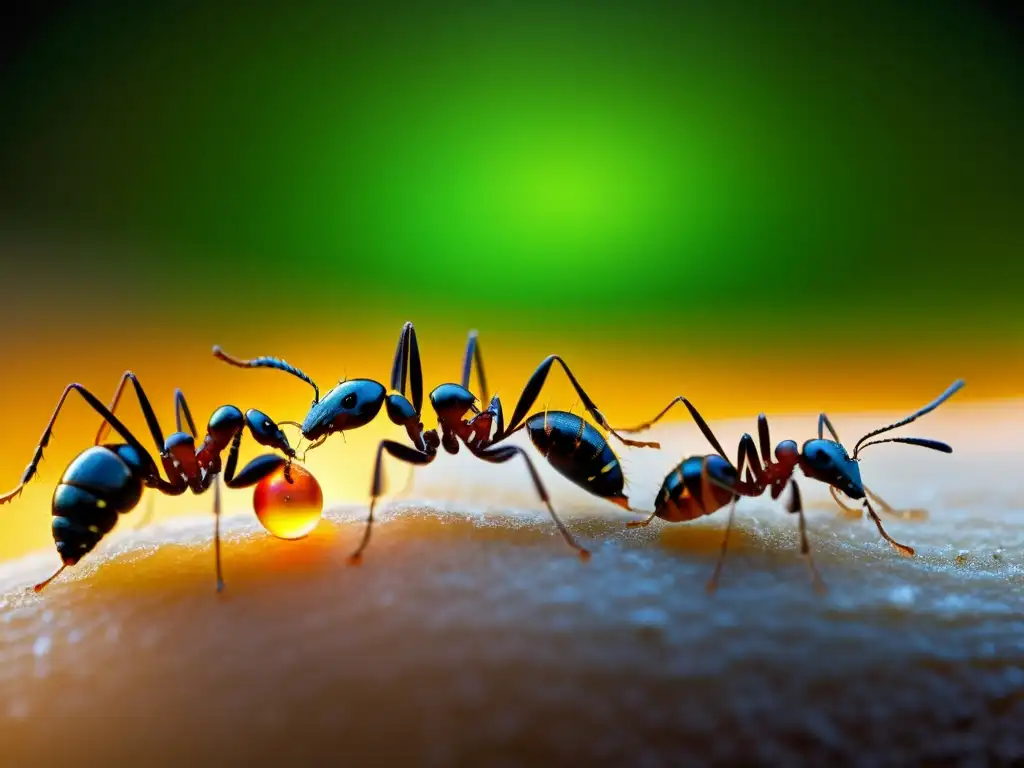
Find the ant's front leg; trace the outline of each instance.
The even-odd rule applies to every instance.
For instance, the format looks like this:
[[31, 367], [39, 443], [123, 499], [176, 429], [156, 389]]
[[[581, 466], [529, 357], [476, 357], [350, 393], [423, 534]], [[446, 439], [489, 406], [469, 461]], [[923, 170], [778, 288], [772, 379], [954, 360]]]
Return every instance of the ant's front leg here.
[[436, 456], [436, 448], [431, 448], [427, 451], [421, 451], [391, 440], [382, 440], [378, 447], [371, 489], [369, 511], [362, 539], [359, 545], [348, 558], [348, 565], [357, 565], [361, 564], [363, 552], [369, 543], [371, 537], [374, 518], [374, 510], [377, 500], [383, 492], [383, 458], [385, 451], [395, 458], [412, 465], [426, 465], [431, 463]]

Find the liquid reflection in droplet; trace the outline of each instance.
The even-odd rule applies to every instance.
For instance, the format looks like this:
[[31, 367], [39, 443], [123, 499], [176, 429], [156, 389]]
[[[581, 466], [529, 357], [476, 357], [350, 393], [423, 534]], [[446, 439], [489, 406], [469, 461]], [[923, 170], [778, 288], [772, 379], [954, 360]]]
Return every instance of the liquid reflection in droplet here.
[[319, 523], [323, 506], [323, 497], [321, 488], [315, 477], [302, 467], [293, 463], [289, 470], [292, 483], [287, 480], [283, 467], [261, 480], [255, 488], [253, 502], [255, 512], [262, 525], [274, 536], [284, 539], [299, 539], [309, 534]]

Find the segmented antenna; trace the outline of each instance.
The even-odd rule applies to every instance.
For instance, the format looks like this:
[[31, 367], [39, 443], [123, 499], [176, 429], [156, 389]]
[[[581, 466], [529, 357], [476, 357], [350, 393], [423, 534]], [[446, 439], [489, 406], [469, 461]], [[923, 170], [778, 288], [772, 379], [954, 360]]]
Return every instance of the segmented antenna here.
[[223, 351], [221, 347], [214, 346], [213, 355], [219, 359], [231, 365], [242, 368], [269, 368], [283, 371], [297, 377], [311, 386], [315, 392], [314, 404], [318, 403], [320, 398], [319, 389], [315, 383], [308, 375], [298, 368], [279, 358], [268, 356], [263, 356], [247, 360], [234, 357]]
[[[951, 397], [965, 385], [962, 379], [956, 381], [941, 395], [935, 400], [901, 420], [870, 432], [862, 437], [854, 447], [853, 459], [857, 457], [863, 443], [871, 438], [888, 431], [892, 430], [910, 423], [932, 411]], [[896, 442], [906, 442], [919, 439], [908, 438], [903, 440], [892, 440]], [[924, 445], [920, 442], [911, 442], [911, 444]], [[930, 444], [924, 447], [932, 447]], [[939, 447], [934, 449], [941, 450]]]

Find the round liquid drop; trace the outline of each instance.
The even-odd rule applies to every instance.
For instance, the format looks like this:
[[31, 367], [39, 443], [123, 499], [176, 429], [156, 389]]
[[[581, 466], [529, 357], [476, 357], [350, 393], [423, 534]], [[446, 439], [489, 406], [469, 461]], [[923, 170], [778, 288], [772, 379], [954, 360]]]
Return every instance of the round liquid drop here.
[[287, 473], [293, 482], [288, 481], [283, 466], [260, 481], [254, 491], [253, 504], [255, 512], [262, 525], [274, 536], [284, 539], [299, 539], [309, 534], [319, 523], [323, 506], [323, 497], [321, 488], [315, 477], [302, 467], [293, 463]]

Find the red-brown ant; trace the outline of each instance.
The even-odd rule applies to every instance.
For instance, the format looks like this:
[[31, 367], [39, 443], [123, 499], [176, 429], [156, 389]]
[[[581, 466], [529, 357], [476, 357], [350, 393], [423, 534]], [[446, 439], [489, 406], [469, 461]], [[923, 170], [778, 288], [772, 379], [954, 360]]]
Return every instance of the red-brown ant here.
[[590, 553], [577, 543], [554, 511], [547, 491], [528, 454], [516, 445], [498, 445], [520, 430], [525, 428], [531, 440], [557, 471], [584, 490], [630, 509], [623, 493], [624, 479], [617, 457], [600, 432], [577, 415], [560, 411], [544, 411], [528, 417], [554, 363], [560, 364], [585, 407], [595, 421], [628, 446], [658, 447], [658, 443], [635, 441], [624, 438], [613, 430], [560, 356], [552, 355], [542, 361], [524, 388], [507, 427], [504, 422], [501, 402], [496, 394], [482, 412], [476, 405], [478, 399], [468, 388], [475, 363], [483, 401], [489, 398], [477, 334], [471, 331], [465, 352], [461, 384], [441, 384], [430, 393], [430, 401], [437, 415], [439, 430], [425, 430], [421, 418], [423, 383], [418, 343], [412, 322], [404, 324], [393, 361], [390, 395], [382, 384], [369, 379], [344, 380], [321, 399], [317, 385], [305, 372], [278, 358], [265, 356], [245, 361], [231, 356], [215, 346], [214, 355], [232, 365], [249, 368], [270, 368], [287, 372], [314, 387], [314, 401], [300, 428], [311, 449], [322, 444], [331, 434], [365, 426], [385, 407], [391, 422], [405, 427], [413, 446], [386, 439], [378, 445], [372, 482], [369, 512], [362, 540], [349, 559], [350, 564], [358, 564], [371, 537], [374, 507], [383, 490], [383, 457], [385, 452], [409, 465], [430, 465], [441, 445], [450, 454], [458, 453], [460, 441], [477, 458], [500, 465], [520, 455], [526, 464], [535, 487], [564, 540], [585, 559]]
[[[204, 440], [196, 447], [197, 430], [182, 391], [175, 391], [176, 432], [165, 438], [147, 396], [134, 373], [125, 372], [108, 408], [83, 386], [74, 382], [65, 388], [17, 487], [0, 497], [0, 505], [17, 497], [35, 474], [52, 435], [53, 426], [69, 394], [75, 391], [103, 418], [93, 446], [80, 453], [66, 469], [54, 493], [52, 504], [52, 533], [63, 564], [51, 577], [33, 587], [38, 593], [68, 567], [75, 565], [113, 529], [120, 516], [134, 510], [147, 486], [169, 496], [179, 496], [189, 490], [198, 495], [214, 487], [215, 547], [217, 590], [223, 590], [220, 550], [220, 499], [218, 477], [222, 472], [228, 488], [248, 488], [283, 466], [288, 467], [295, 454], [282, 431], [268, 416], [257, 410], [242, 411], [232, 405], [221, 406], [211, 415]], [[129, 380], [133, 386], [167, 478], [162, 478], [156, 463], [140, 442], [113, 413]], [[280, 450], [288, 459], [271, 453], [256, 457], [236, 474], [241, 437], [246, 428], [259, 444]], [[102, 443], [111, 428], [126, 442], [122, 443]], [[229, 448], [226, 462], [222, 465], [221, 454]]]
[[[853, 510], [839, 499], [837, 491], [863, 502], [865, 510], [884, 539], [902, 555], [914, 556], [913, 548], [893, 540], [869, 501], [873, 498], [885, 512], [899, 514], [865, 487], [861, 479], [858, 457], [863, 448], [882, 443], [903, 443], [951, 454], [952, 449], [948, 444], [933, 439], [910, 437], [871, 439], [912, 422], [935, 409], [963, 387], [965, 382], [957, 380], [937, 399], [899, 421], [869, 432], [856, 443], [852, 457], [848, 454], [826, 413], [819, 414], [818, 439], [807, 440], [801, 449], [794, 440], [781, 441], [776, 447], [772, 458], [768, 421], [764, 413], [758, 416], [759, 448], [749, 434], [744, 434], [740, 441], [736, 466], [730, 464], [720, 443], [702, 416], [685, 397], [679, 396], [651, 421], [621, 432], [630, 433], [646, 430], [663, 417], [676, 403], [682, 403], [718, 455], [689, 456], [667, 475], [655, 499], [655, 511], [645, 520], [628, 523], [629, 527], [646, 526], [656, 517], [672, 522], [689, 521], [712, 513], [729, 504], [729, 516], [720, 554], [708, 586], [709, 591], [715, 589], [727, 548], [736, 502], [740, 496], [756, 497], [770, 488], [772, 499], [778, 499], [787, 484], [793, 489], [786, 507], [790, 513], [798, 514], [802, 554], [807, 556], [816, 587], [823, 587], [811, 557], [800, 493], [792, 473], [799, 467], [807, 478], [826, 483], [835, 499], [845, 511]], [[825, 429], [833, 439], [824, 438]]]

